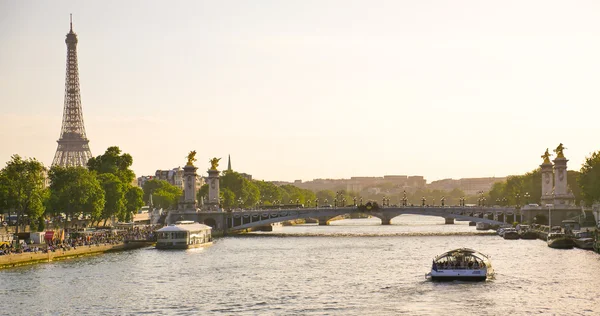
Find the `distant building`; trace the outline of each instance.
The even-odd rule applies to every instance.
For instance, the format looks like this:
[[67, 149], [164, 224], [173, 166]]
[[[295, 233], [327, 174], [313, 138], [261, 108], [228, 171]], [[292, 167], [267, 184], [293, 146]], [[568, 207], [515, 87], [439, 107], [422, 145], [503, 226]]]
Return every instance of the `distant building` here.
[[156, 177], [153, 176], [141, 176], [137, 178], [137, 186], [141, 188], [143, 188], [144, 185], [147, 181], [152, 180]]
[[[169, 183], [182, 189], [183, 190], [185, 185], [183, 177], [184, 170], [180, 167], [179, 167], [168, 170], [157, 170], [153, 179], [163, 180], [169, 182]], [[203, 177], [198, 175], [196, 178], [196, 186], [199, 191], [201, 186], [205, 183]]]
[[475, 195], [481, 191], [486, 192], [490, 190], [495, 183], [505, 181], [507, 177], [486, 177], [482, 178], [465, 178], [454, 180], [456, 179], [445, 179], [434, 181], [428, 185], [428, 189], [437, 190], [451, 191], [455, 189], [459, 189], [463, 191], [466, 195]]

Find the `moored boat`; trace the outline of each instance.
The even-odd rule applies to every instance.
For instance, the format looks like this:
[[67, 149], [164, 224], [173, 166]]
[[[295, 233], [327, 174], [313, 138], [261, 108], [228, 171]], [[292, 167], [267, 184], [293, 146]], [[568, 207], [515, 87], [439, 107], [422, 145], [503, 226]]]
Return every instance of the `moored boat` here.
[[162, 228], [157, 231], [156, 249], [185, 249], [202, 247], [212, 245], [211, 226], [206, 225], [191, 221], [180, 221]]
[[476, 230], [489, 230], [490, 228], [490, 224], [482, 222], [477, 222], [476, 225]]
[[519, 234], [516, 229], [512, 228], [507, 228], [504, 230], [503, 237], [504, 239], [511, 240], [515, 240], [520, 238]]
[[556, 232], [552, 232], [548, 234], [547, 239], [547, 245], [552, 248], [559, 249], [571, 249], [575, 246], [574, 245], [573, 239], [567, 236], [563, 233]]
[[590, 250], [593, 249], [594, 245], [594, 240], [592, 236], [591, 232], [586, 232], [580, 231], [582, 232], [575, 232], [573, 236], [573, 239], [575, 247], [582, 249]]
[[467, 248], [461, 248], [446, 252], [434, 258], [432, 265], [431, 272], [425, 275], [433, 281], [451, 281], [455, 280], [470, 281], [485, 281], [489, 276], [493, 275], [493, 269], [489, 257], [475, 250]]

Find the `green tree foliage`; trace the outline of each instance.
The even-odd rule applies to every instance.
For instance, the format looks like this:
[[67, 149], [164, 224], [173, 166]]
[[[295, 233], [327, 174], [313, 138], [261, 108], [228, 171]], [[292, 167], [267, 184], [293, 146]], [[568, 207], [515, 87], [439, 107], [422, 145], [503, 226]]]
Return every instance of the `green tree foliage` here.
[[65, 168], [56, 166], [50, 169], [49, 176], [51, 183], [49, 190], [50, 194], [48, 206], [49, 205], [49, 212], [55, 215], [65, 214], [65, 227], [67, 227], [67, 220], [76, 218], [80, 215], [89, 216], [93, 219], [100, 219], [105, 205], [105, 193], [100, 183], [96, 178], [94, 173], [83, 167], [69, 167]]
[[148, 202], [150, 194], [152, 194], [153, 205], [158, 208], [171, 209], [176, 208], [178, 202], [183, 193], [183, 192], [179, 187], [172, 185], [168, 182], [164, 180], [160, 180], [154, 179], [146, 182], [143, 187], [143, 197], [144, 201]]
[[13, 155], [7, 164], [0, 172], [0, 193], [2, 196], [4, 207], [14, 210], [17, 215], [17, 233], [24, 215], [28, 216], [30, 221], [36, 221], [43, 214], [45, 207], [44, 173], [45, 169], [41, 163], [34, 159], [23, 159], [18, 155]]
[[209, 186], [208, 184], [205, 184], [201, 186], [197, 193], [196, 198], [199, 201], [208, 200]]
[[106, 221], [113, 216], [117, 216], [123, 212], [125, 208], [125, 187], [118, 177], [116, 175], [109, 173], [104, 173], [97, 176], [98, 180], [104, 191], [105, 195], [105, 202], [104, 207], [101, 214], [101, 219], [104, 220], [104, 225], [106, 225]]
[[282, 190], [278, 187], [272, 183], [263, 181], [254, 181], [254, 183], [258, 188], [260, 192], [261, 198], [262, 203], [266, 205], [273, 204], [275, 200], [280, 201], [282, 200]]
[[227, 188], [223, 188], [225, 189], [220, 190], [220, 195], [221, 203], [222, 203], [221, 207], [228, 209], [234, 208], [236, 205], [236, 197], [235, 193], [231, 190]]
[[541, 170], [538, 168], [524, 175], [510, 176], [503, 182], [495, 183], [486, 197], [486, 204], [491, 205], [497, 204], [516, 205], [523, 205], [527, 203], [539, 203], [541, 196]]
[[124, 212], [120, 213], [118, 217], [120, 221], [129, 222], [133, 220], [133, 214], [137, 212], [144, 204], [143, 197], [143, 192], [142, 188], [130, 186], [125, 194], [125, 205]]
[[320, 199], [319, 200], [319, 204], [325, 204], [325, 203], [329, 204], [333, 204], [333, 200], [335, 199], [336, 194], [334, 191], [330, 190], [322, 190], [317, 192], [316, 193], [316, 198]]
[[251, 181], [245, 178], [238, 173], [233, 171], [225, 171], [221, 177], [219, 185], [221, 190], [227, 189], [231, 190], [234, 194], [236, 199], [236, 205], [240, 204], [244, 207], [253, 207], [257, 205], [260, 199], [260, 192], [257, 186]]
[[103, 155], [93, 157], [88, 160], [88, 167], [90, 171], [95, 171], [99, 174], [103, 174], [108, 173], [113, 174], [119, 178], [121, 182], [128, 185], [132, 183], [135, 177], [134, 173], [130, 168], [133, 162], [132, 156], [126, 153], [121, 154], [120, 148], [116, 146], [108, 148]]
[[581, 190], [581, 194], [586, 204], [590, 205], [599, 201], [600, 201], [600, 151], [592, 153], [591, 157], [587, 157], [581, 169], [581, 173], [579, 174], [578, 181]]

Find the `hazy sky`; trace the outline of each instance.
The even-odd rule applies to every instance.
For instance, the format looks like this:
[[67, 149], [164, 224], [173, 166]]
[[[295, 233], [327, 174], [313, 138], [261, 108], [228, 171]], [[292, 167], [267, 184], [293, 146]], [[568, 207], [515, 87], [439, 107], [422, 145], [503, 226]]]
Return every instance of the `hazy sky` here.
[[429, 181], [445, 178], [500, 176], [525, 173], [539, 166], [544, 150], [564, 142], [570, 169], [579, 170], [586, 156], [600, 148], [600, 92], [600, 1], [420, 1], [279, 1], [0, 1], [0, 166], [16, 153], [50, 164], [55, 153], [62, 120], [66, 54], [65, 36], [69, 29], [69, 13], [73, 13], [74, 29], [79, 38], [78, 52], [82, 101], [86, 130], [94, 157], [115, 144], [135, 158], [133, 168], [138, 176], [185, 165], [187, 152], [196, 150], [200, 171], [207, 170], [211, 157], [223, 157], [221, 167], [226, 167], [227, 154], [231, 154], [234, 169], [268, 181], [395, 174], [422, 175]]

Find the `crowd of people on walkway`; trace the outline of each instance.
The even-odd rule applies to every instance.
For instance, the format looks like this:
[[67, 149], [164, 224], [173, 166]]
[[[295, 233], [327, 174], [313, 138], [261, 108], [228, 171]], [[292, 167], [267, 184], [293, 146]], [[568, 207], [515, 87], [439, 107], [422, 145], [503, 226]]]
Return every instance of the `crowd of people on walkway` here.
[[122, 229], [104, 229], [93, 231], [75, 231], [66, 234], [64, 239], [56, 238], [45, 240], [45, 244], [33, 244], [32, 239], [28, 244], [24, 241], [17, 245], [13, 243], [5, 243], [0, 246], [0, 255], [5, 255], [32, 252], [37, 253], [45, 253], [60, 250], [66, 251], [80, 247], [88, 246], [115, 245], [131, 241], [150, 241], [155, 240], [155, 232], [156, 227], [150, 226], [135, 227]]

